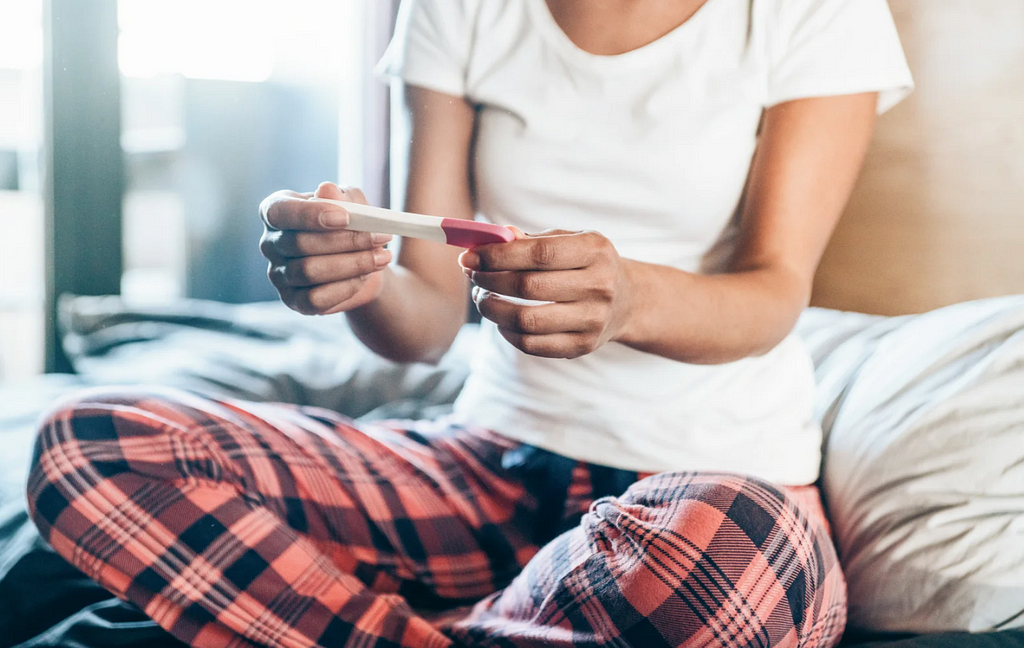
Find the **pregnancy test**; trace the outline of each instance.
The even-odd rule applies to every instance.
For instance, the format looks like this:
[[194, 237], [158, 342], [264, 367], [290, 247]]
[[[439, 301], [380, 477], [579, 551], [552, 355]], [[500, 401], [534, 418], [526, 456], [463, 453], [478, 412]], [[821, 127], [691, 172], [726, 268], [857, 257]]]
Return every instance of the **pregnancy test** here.
[[346, 210], [350, 217], [350, 223], [345, 229], [356, 231], [388, 234], [434, 241], [460, 247], [470, 248], [480, 245], [514, 241], [515, 235], [508, 228], [488, 223], [459, 219], [437, 217], [403, 212], [355, 203], [319, 198], [311, 198], [310, 200], [333, 204]]

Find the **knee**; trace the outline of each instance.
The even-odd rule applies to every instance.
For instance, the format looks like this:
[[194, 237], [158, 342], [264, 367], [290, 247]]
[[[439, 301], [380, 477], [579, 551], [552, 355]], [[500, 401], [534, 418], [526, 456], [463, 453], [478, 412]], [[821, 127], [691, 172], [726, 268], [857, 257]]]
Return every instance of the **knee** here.
[[52, 452], [70, 444], [78, 448], [106, 443], [116, 443], [124, 436], [133, 436], [141, 434], [160, 434], [166, 427], [150, 414], [160, 408], [159, 403], [172, 401], [176, 396], [172, 390], [164, 391], [157, 388], [129, 387], [101, 387], [78, 391], [54, 403], [39, 420], [32, 466], [37, 467], [42, 459]]
[[159, 447], [168, 446], [171, 427], [164, 416], [155, 415], [161, 407], [161, 398], [177, 398], [174, 394], [162, 390], [139, 388], [98, 388], [77, 392], [53, 405], [40, 421], [32, 455], [29, 478], [26, 486], [29, 509], [38, 526], [44, 530], [70, 505], [72, 500], [101, 481], [133, 470], [131, 453], [147, 454], [159, 463]]
[[[835, 551], [820, 521], [811, 518], [781, 489], [760, 479], [738, 475], [702, 473], [666, 473], [637, 482], [621, 497], [598, 501], [592, 511], [593, 529], [610, 541], [612, 552], [639, 569], [630, 570], [638, 592], [665, 591], [666, 597], [684, 597], [692, 610], [704, 609], [707, 613], [685, 621], [688, 631], [708, 628], [737, 611], [736, 604], [752, 613], [743, 632], [764, 638], [766, 645], [790, 644], [797, 646], [828, 646], [840, 637], [845, 620], [845, 586]], [[677, 618], [666, 632], [679, 633]]]
[[596, 502], [595, 510], [606, 509], [627, 524], [635, 524], [643, 528], [691, 534], [700, 529], [709, 531], [719, 528], [725, 523], [748, 536], [754, 544], [761, 545], [772, 532], [779, 517], [789, 506], [784, 494], [774, 486], [757, 478], [719, 473], [678, 472], [658, 474], [635, 483], [621, 497]]
[[747, 542], [759, 548], [773, 542], [804, 542], [803, 534], [818, 535], [817, 521], [808, 519], [804, 511], [777, 486], [756, 477], [723, 473], [678, 472], [658, 474], [634, 484], [614, 503], [624, 511], [649, 525], [676, 533], [692, 533], [696, 530], [729, 532], [746, 538]]

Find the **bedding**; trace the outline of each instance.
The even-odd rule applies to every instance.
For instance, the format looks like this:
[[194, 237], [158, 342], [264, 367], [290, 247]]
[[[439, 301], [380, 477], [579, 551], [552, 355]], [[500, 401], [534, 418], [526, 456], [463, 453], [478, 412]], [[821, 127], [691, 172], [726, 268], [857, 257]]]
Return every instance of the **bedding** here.
[[859, 356], [854, 377], [829, 376], [828, 367], [819, 366], [824, 397], [834, 395], [822, 417], [827, 431], [823, 486], [850, 593], [850, 626], [875, 630], [922, 633], [964, 630], [977, 632], [1024, 626], [1024, 298], [1010, 297], [957, 305], [914, 317], [878, 322], [862, 329], [843, 343], [843, 351]]
[[[190, 301], [164, 309], [133, 310], [112, 298], [79, 298], [63, 303], [62, 316], [68, 350], [79, 373], [75, 376], [46, 376], [28, 385], [0, 387], [0, 648], [135, 646], [180, 646], [135, 608], [112, 597], [56, 556], [39, 539], [25, 513], [21, 492], [37, 415], [53, 400], [79, 387], [96, 384], [153, 382], [241, 398], [315, 404], [367, 418], [430, 417], [446, 412], [462, 384], [475, 329], [467, 326], [449, 355], [436, 366], [404, 366], [386, 362], [361, 348], [337, 318], [305, 318], [277, 304], [229, 305]], [[890, 463], [872, 473], [877, 457], [856, 460], [858, 434], [873, 430], [867, 411], [874, 407], [889, 407], [875, 422], [892, 417], [907, 430], [924, 430], [928, 421], [945, 420], [948, 427], [963, 417], [928, 415], [948, 396], [968, 395], [1002, 376], [1024, 374], [1024, 361], [1014, 360], [1010, 313], [1024, 308], [1024, 299], [986, 301], [926, 317], [885, 318], [812, 309], [802, 318], [798, 330], [814, 354], [819, 383], [818, 411], [827, 435], [826, 485], [845, 488], [846, 480], [893, 474]], [[1024, 647], [1023, 629], [977, 634], [950, 633], [899, 639], [853, 627], [843, 645], [881, 648]], [[871, 587], [859, 589], [855, 578], [851, 589], [860, 593], [857, 605], [891, 605], [892, 592], [913, 596], [907, 585], [893, 579], [870, 581]], [[873, 402], [865, 395], [895, 384], [919, 385], [917, 406], [899, 416], [886, 399]], [[939, 377], [957, 381], [960, 370], [938, 371], [935, 366], [958, 364], [965, 368], [973, 362], [976, 369], [939, 398]], [[833, 514], [841, 517], [869, 500], [860, 496], [833, 500]], [[854, 530], [853, 523], [841, 520], [836, 531], [841, 549]], [[908, 359], [918, 362], [895, 378], [892, 369]], [[1024, 449], [1024, 432], [1017, 432], [1019, 444], [1003, 452], [1008, 458], [1016, 446]], [[970, 332], [975, 343], [954, 344]], [[945, 356], [935, 351], [939, 341], [948, 346]], [[1013, 393], [1016, 382], [1002, 386]], [[995, 353], [999, 360], [983, 361]]]
[[249, 400], [282, 402], [317, 406], [368, 419], [432, 417], [448, 410], [466, 378], [476, 327], [468, 325], [445, 357], [436, 365], [402, 365], [380, 358], [357, 342], [342, 318], [305, 317], [276, 302], [234, 305], [192, 299], [166, 308], [130, 309], [116, 297], [79, 297], [63, 301], [60, 314], [65, 346], [77, 373], [98, 384], [159, 384]]

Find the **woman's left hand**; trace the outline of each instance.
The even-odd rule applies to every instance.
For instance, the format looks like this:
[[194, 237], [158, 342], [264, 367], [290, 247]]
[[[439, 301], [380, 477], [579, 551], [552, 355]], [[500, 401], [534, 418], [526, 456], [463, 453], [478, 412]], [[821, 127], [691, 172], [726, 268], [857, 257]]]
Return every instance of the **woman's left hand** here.
[[[527, 354], [553, 358], [574, 358], [588, 354], [621, 335], [628, 323], [633, 290], [628, 261], [622, 259], [609, 239], [594, 231], [577, 232], [551, 230], [535, 235], [525, 235], [517, 231], [517, 241], [488, 245], [465, 251], [459, 258], [463, 269], [474, 284], [473, 298], [482, 316], [496, 324], [502, 336], [514, 346]], [[547, 303], [538, 304], [520, 303], [517, 298]]]

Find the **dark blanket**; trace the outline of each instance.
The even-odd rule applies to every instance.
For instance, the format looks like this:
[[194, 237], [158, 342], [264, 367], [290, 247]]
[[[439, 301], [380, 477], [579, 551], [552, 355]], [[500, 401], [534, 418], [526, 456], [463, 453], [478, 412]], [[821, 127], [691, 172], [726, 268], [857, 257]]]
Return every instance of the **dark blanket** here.
[[0, 509], [0, 602], [0, 647], [39, 648], [46, 647], [89, 648], [182, 646], [132, 605], [118, 600], [50, 550], [35, 531], [21, 502], [10, 501]]

